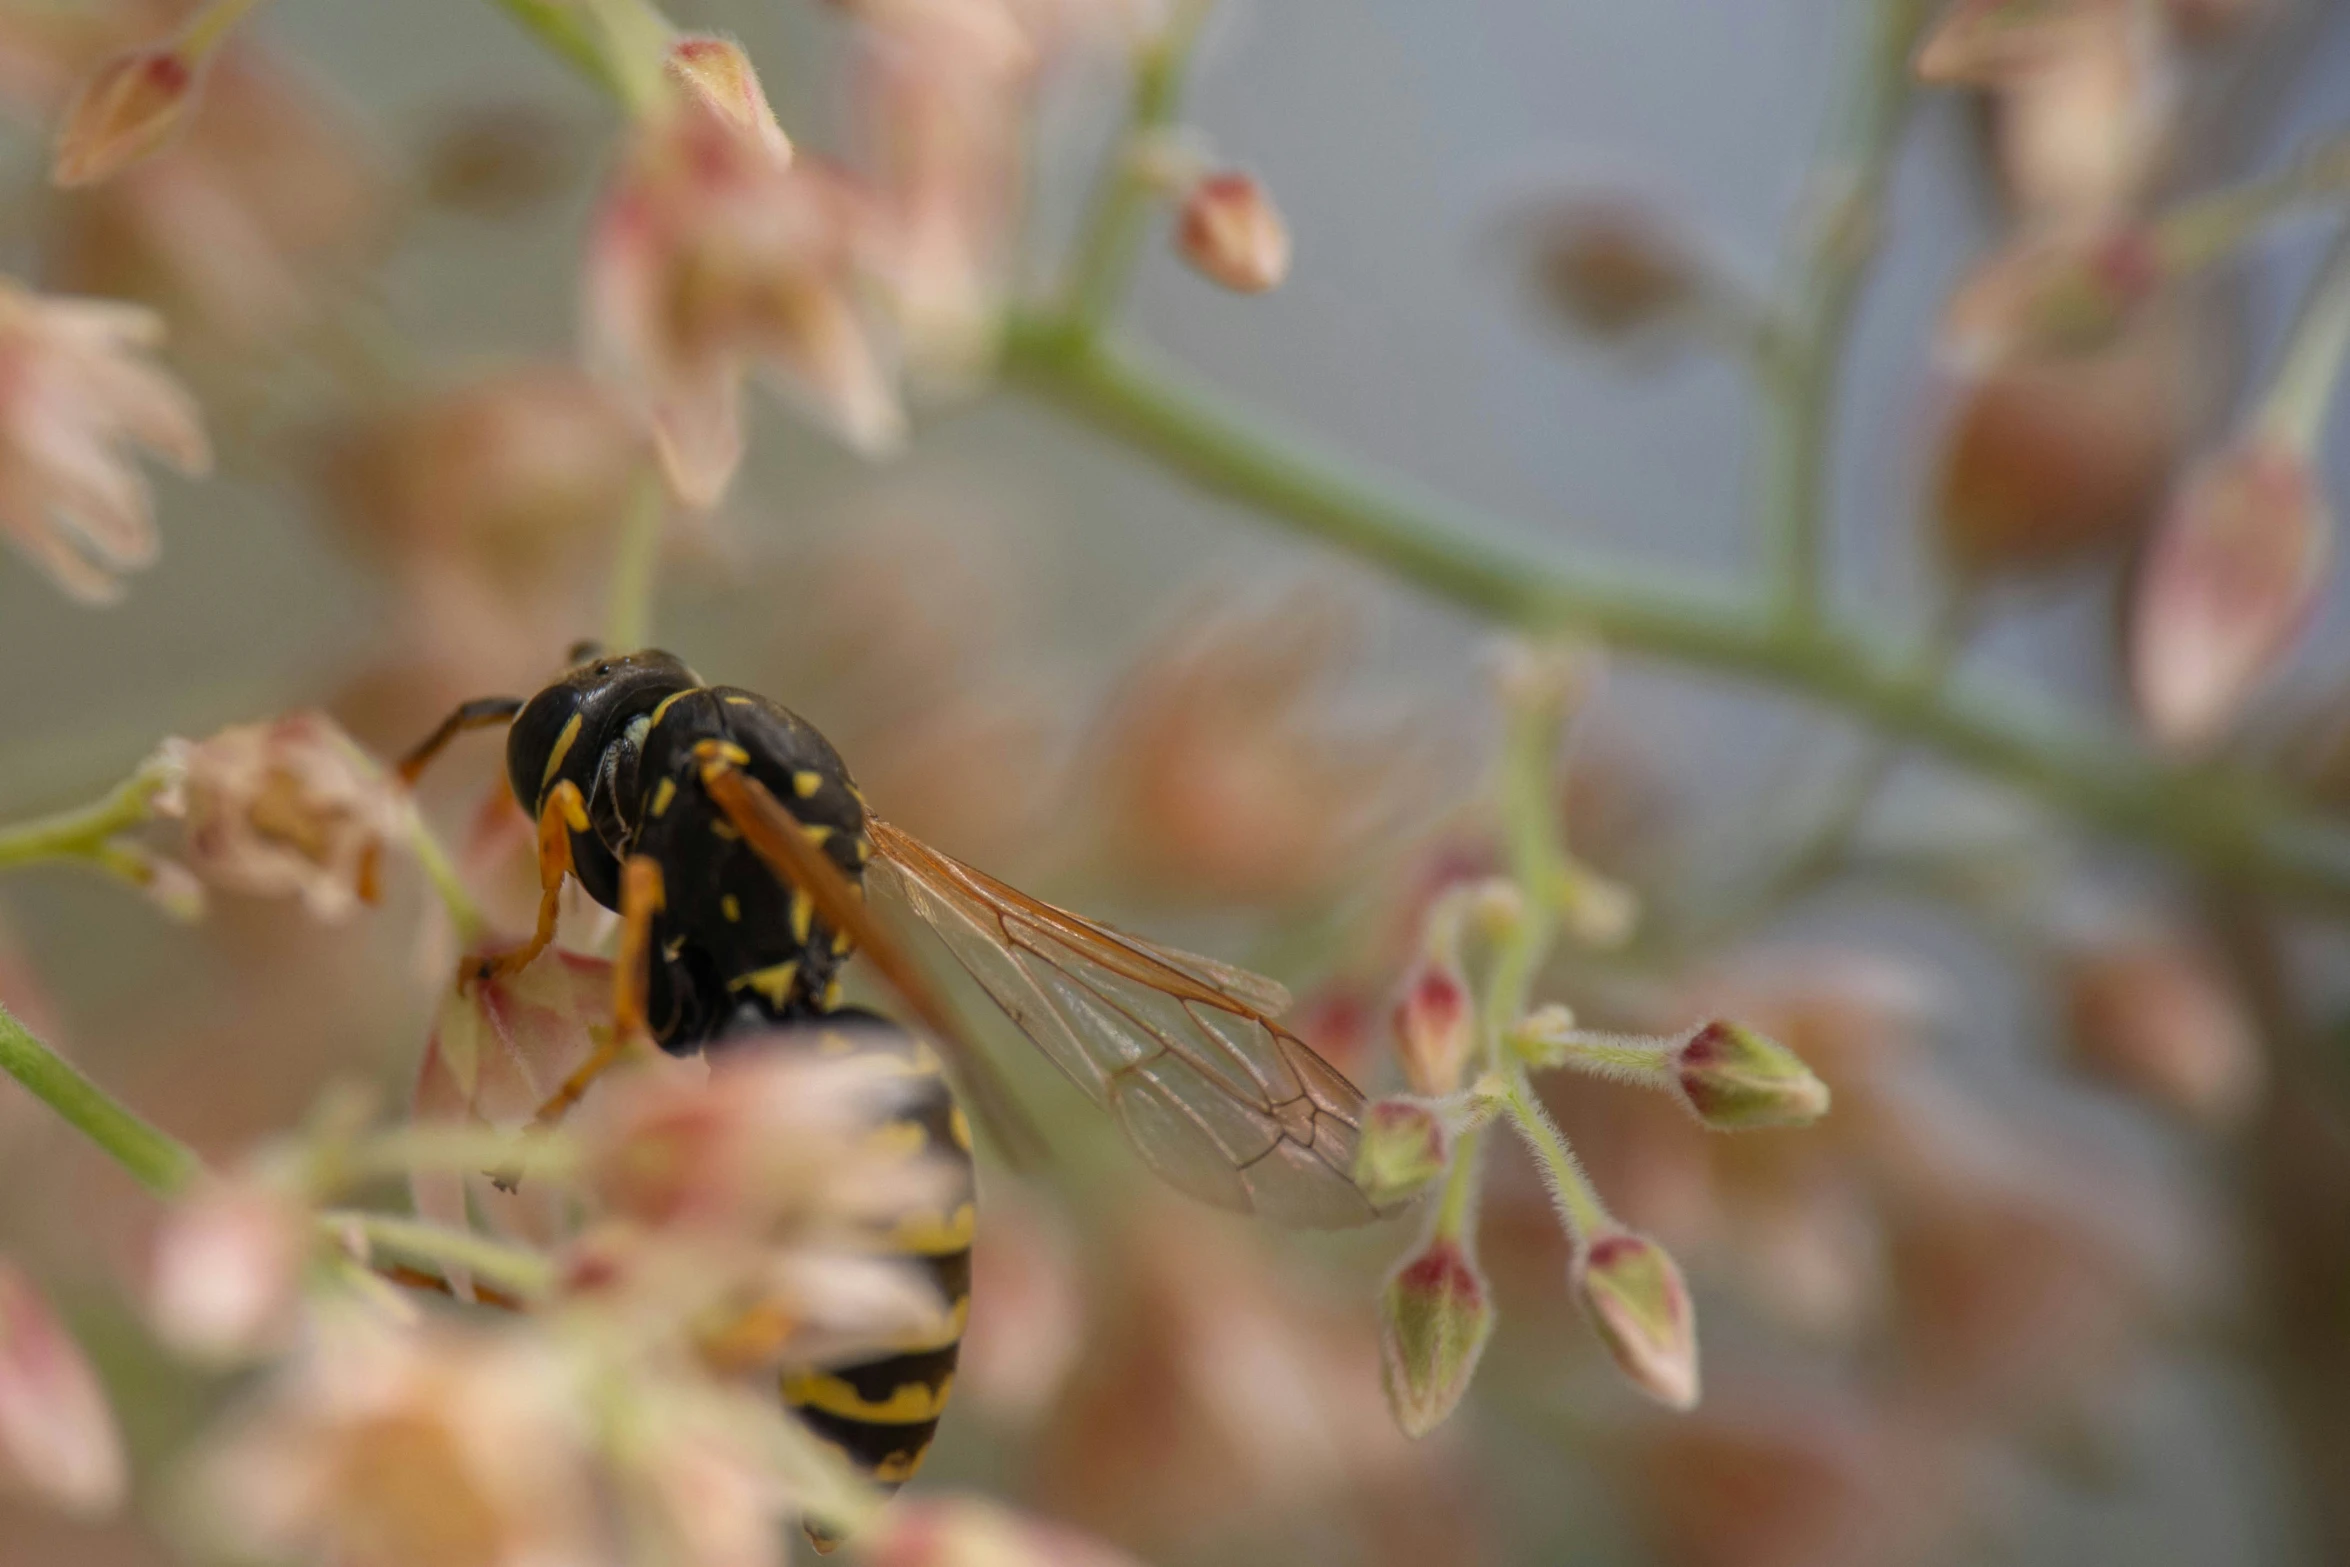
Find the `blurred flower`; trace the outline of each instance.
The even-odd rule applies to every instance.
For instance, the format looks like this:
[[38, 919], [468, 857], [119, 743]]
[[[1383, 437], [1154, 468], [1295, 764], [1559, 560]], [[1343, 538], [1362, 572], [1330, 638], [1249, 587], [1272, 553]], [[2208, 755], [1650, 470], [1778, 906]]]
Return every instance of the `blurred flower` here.
[[2296, 446], [2255, 433], [2206, 461], [2188, 476], [2152, 538], [2133, 590], [2130, 626], [2131, 679], [2140, 712], [2156, 738], [2168, 747], [2193, 748], [2212, 740], [2295, 644], [2316, 600], [2331, 547], [2332, 524], [2306, 456]]
[[2116, 19], [2139, 8], [2138, 0], [1954, 0], [1927, 34], [1915, 58], [1919, 79], [1936, 85], [2001, 85], [2020, 73], [2043, 69], [2053, 57], [2113, 25]]
[[2215, 42], [2248, 22], [2265, 17], [2273, 9], [2272, 0], [2168, 0], [2165, 9], [2178, 32], [2189, 41], [2200, 44]]
[[565, 184], [579, 162], [573, 132], [560, 115], [523, 100], [485, 102], [457, 108], [432, 128], [418, 154], [419, 180], [426, 199], [442, 207], [483, 218], [512, 217], [541, 203]]
[[1402, 993], [1392, 1013], [1398, 1058], [1411, 1091], [1426, 1097], [1438, 1097], [1458, 1089], [1475, 1044], [1473, 1004], [1457, 956], [1457, 929], [1448, 940], [1435, 928], [1445, 916], [1441, 905], [1431, 924], [1429, 947], [1406, 976]]
[[1375, 1205], [1385, 1207], [1417, 1195], [1445, 1172], [1451, 1156], [1451, 1136], [1443, 1113], [1429, 1103], [1407, 1099], [1391, 1098], [1377, 1101], [1367, 1108], [1353, 1174], [1357, 1184]]
[[87, 80], [67, 107], [53, 148], [51, 176], [55, 184], [68, 187], [95, 183], [154, 153], [183, 128], [200, 92], [205, 57], [190, 55], [178, 42], [138, 48], [109, 61]]
[[147, 566], [158, 552], [151, 495], [126, 452], [142, 446], [189, 475], [207, 470], [211, 456], [196, 409], [177, 383], [141, 356], [161, 339], [162, 323], [149, 311], [110, 302], [38, 295], [0, 278], [0, 532], [70, 595], [94, 604], [119, 598], [121, 587], [113, 573]]
[[2044, 572], [2127, 540], [2154, 515], [2194, 420], [2203, 382], [2197, 360], [2198, 334], [2187, 317], [2159, 311], [2142, 319], [2107, 348], [2060, 359], [2037, 359], [1996, 370], [1962, 386], [1937, 465], [1934, 505], [1944, 557], [1957, 569], [1972, 574]]
[[1492, 1330], [1495, 1315], [1488, 1286], [1465, 1242], [1438, 1234], [1392, 1273], [1381, 1298], [1381, 1370], [1390, 1408], [1399, 1427], [1408, 1437], [1423, 1437], [1447, 1418], [1467, 1391]]
[[1523, 247], [1529, 254], [1531, 280], [1540, 301], [1579, 332], [1607, 344], [1665, 333], [1687, 322], [1712, 290], [1705, 266], [1662, 211], [1636, 196], [1602, 194], [1571, 198], [1534, 213], [1525, 226]]
[[1698, 1364], [1693, 1309], [1679, 1269], [1669, 1254], [1647, 1238], [1618, 1230], [1587, 1238], [1577, 1259], [1572, 1282], [1590, 1320], [1623, 1373], [1644, 1392], [1672, 1409], [1687, 1410], [1698, 1400]]
[[1291, 259], [1291, 240], [1280, 214], [1263, 188], [1254, 178], [1236, 171], [1220, 171], [1202, 178], [1186, 195], [1175, 222], [1178, 253], [1197, 271], [1226, 288], [1241, 293], [1263, 293], [1275, 287], [1287, 276]]
[[406, 1332], [339, 1318], [301, 1357], [280, 1371], [243, 1417], [200, 1447], [195, 1478], [212, 1534], [228, 1549], [272, 1557], [321, 1559], [352, 1567], [407, 1567], [426, 1562], [455, 1567], [529, 1567], [600, 1560], [594, 1541], [595, 1495], [588, 1459], [592, 1416], [569, 1369], [540, 1340], [520, 1335], [493, 1335], [430, 1322]]
[[585, 540], [600, 540], [637, 498], [633, 482], [651, 454], [640, 428], [616, 396], [580, 371], [554, 364], [527, 364], [482, 374], [374, 412], [330, 442], [322, 477], [328, 498], [369, 543], [387, 551], [414, 591], [430, 594], [443, 568], [461, 569], [492, 590], [502, 606], [548, 593], [547, 583], [564, 578]]
[[172, 320], [175, 344], [209, 372], [250, 378], [255, 347], [282, 342], [320, 317], [330, 281], [370, 255], [385, 233], [391, 185], [357, 129], [293, 73], [248, 39], [238, 39], [213, 60], [202, 95], [173, 145], [100, 185], [71, 193], [47, 236], [46, 269], [64, 287], [151, 303]]
[[2179, 102], [2175, 60], [2155, 7], [2132, 0], [2088, 0], [2073, 7], [2087, 18], [1999, 84], [1994, 98], [1999, 167], [2016, 208], [2026, 217], [2084, 224], [2123, 211], [2144, 196], [2165, 165]]
[[1342, 722], [1327, 692], [1345, 649], [1349, 620], [1329, 601], [1300, 593], [1255, 612], [1226, 610], [1196, 616], [1143, 654], [1100, 716], [1092, 744], [1096, 767], [1086, 792], [1099, 806], [1098, 840], [1116, 871], [1165, 896], [1196, 902], [1292, 905], [1322, 894], [1393, 828], [1424, 761], [1402, 723]]
[[1012, 1182], [994, 1181], [987, 1192], [987, 1241], [974, 1250], [970, 1318], [957, 1370], [957, 1394], [1010, 1422], [1029, 1423], [1041, 1415], [1059, 1394], [1083, 1349], [1087, 1315], [1075, 1238], [1056, 1212]]
[[148, 1296], [149, 1314], [160, 1337], [178, 1352], [202, 1361], [231, 1362], [270, 1354], [288, 1345], [295, 1328], [303, 1275], [318, 1238], [311, 1213], [290, 1195], [260, 1178], [240, 1176], [207, 1182], [176, 1202], [157, 1233]]
[[126, 1466], [117, 1429], [99, 1381], [30, 1279], [15, 1266], [0, 1258], [0, 1486], [21, 1487], [54, 1506], [85, 1515], [109, 1512], [121, 1504], [126, 1487]]
[[2080, 230], [2030, 231], [2004, 245], [1963, 280], [1947, 305], [1937, 348], [1939, 357], [1962, 374], [1977, 375], [2038, 354], [2074, 354], [2114, 343], [2145, 301], [2169, 280], [2157, 236], [2142, 224], [2108, 224]]
[[1829, 1088], [1791, 1051], [1751, 1029], [1718, 1019], [1697, 1029], [1673, 1052], [1671, 1068], [1684, 1103], [1708, 1128], [1731, 1130], [1808, 1125], [1828, 1112]]
[[1131, 1558], [1067, 1528], [1020, 1514], [981, 1499], [959, 1497], [898, 1503], [886, 1510], [856, 1542], [859, 1560], [869, 1567], [1135, 1567]]
[[2239, 998], [2203, 954], [2175, 938], [2148, 934], [2074, 944], [2062, 954], [2060, 974], [2066, 1030], [2072, 1061], [2121, 1088], [2192, 1119], [2215, 1126], [2239, 1125], [2255, 1106], [2267, 1075], [2257, 1033]]
[[212, 885], [255, 896], [299, 896], [315, 918], [342, 919], [371, 891], [364, 880], [374, 857], [407, 829], [407, 806], [400, 792], [328, 718], [306, 711], [262, 723], [232, 726], [198, 742], [166, 742], [184, 772], [177, 790], [157, 801], [158, 814], [184, 818], [183, 854], [189, 867]]
[[859, 300], [859, 280], [869, 269], [874, 231], [869, 196], [840, 172], [807, 158], [790, 158], [689, 94], [637, 128], [622, 169], [603, 200], [586, 262], [586, 325], [592, 353], [645, 396], [663, 463], [680, 496], [695, 507], [711, 505], [724, 493], [742, 456], [741, 383], [754, 365], [771, 370], [813, 415], [858, 449], [877, 454], [898, 444], [904, 424], [885, 351]]

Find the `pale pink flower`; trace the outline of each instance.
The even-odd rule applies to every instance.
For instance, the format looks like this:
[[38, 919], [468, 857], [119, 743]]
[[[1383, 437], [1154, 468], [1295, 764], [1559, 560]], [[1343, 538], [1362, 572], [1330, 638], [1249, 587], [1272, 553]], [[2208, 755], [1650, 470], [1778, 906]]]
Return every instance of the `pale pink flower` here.
[[2131, 673], [2139, 710], [2156, 739], [2172, 747], [2193, 748], [2212, 741], [2293, 647], [2316, 601], [2331, 552], [2332, 522], [2307, 458], [2290, 444], [2255, 434], [2209, 459], [2190, 474], [2151, 540], [2134, 588], [2130, 629]]
[[93, 603], [112, 601], [122, 592], [115, 574], [151, 564], [159, 549], [149, 488], [127, 453], [141, 446], [187, 474], [199, 474], [209, 467], [210, 453], [196, 409], [180, 386], [143, 356], [162, 338], [162, 321], [150, 311], [112, 302], [38, 295], [0, 278], [0, 532], [72, 596]]
[[56, 1506], [79, 1514], [104, 1513], [120, 1505], [126, 1486], [126, 1466], [117, 1429], [98, 1379], [31, 1280], [12, 1265], [0, 1259], [0, 1486], [21, 1487]]
[[742, 457], [741, 386], [751, 369], [762, 368], [813, 416], [861, 451], [878, 454], [899, 444], [904, 428], [891, 361], [862, 297], [875, 229], [868, 196], [841, 172], [813, 159], [787, 157], [689, 94], [641, 127], [599, 215], [586, 264], [587, 329], [594, 356], [644, 398], [665, 468], [681, 499], [705, 507], [721, 497]]
[[180, 785], [157, 801], [157, 813], [184, 818], [183, 853], [188, 867], [205, 881], [228, 890], [263, 897], [299, 896], [313, 915], [326, 921], [345, 917], [373, 891], [370, 877], [384, 846], [404, 833], [408, 820], [405, 797], [329, 719], [315, 712], [300, 712], [262, 723], [233, 726], [199, 742], [169, 741], [166, 749], [183, 771]]
[[1064, 1526], [1028, 1516], [983, 1499], [961, 1496], [901, 1503], [885, 1510], [855, 1542], [865, 1567], [1138, 1567], [1132, 1557]]
[[340, 1318], [277, 1377], [242, 1418], [203, 1445], [194, 1478], [212, 1531], [226, 1547], [259, 1555], [321, 1559], [346, 1567], [554, 1567], [602, 1561], [595, 1535], [596, 1499], [590, 1462], [591, 1418], [575, 1373], [538, 1337], [484, 1334], [433, 1324], [405, 1332]]
[[2130, 2], [2085, 27], [1997, 87], [1995, 128], [2000, 169], [2012, 199], [2025, 217], [2082, 223], [2112, 216], [2142, 197], [2162, 170], [2170, 150], [2180, 99], [2174, 50], [2147, 6]]
[[2236, 1126], [2255, 1105], [2265, 1084], [2266, 1067], [2257, 1030], [2243, 1002], [2205, 954], [2178, 938], [2157, 932], [2119, 932], [2073, 945], [2064, 953], [2059, 974], [2070, 1051], [2076, 1064], [2153, 1103], [2214, 1126]]
[[232, 1361], [270, 1353], [288, 1344], [297, 1323], [303, 1275], [318, 1236], [310, 1212], [291, 1195], [259, 1179], [247, 1176], [209, 1182], [176, 1204], [157, 1234], [149, 1290], [149, 1312], [159, 1335], [179, 1352], [204, 1361]]

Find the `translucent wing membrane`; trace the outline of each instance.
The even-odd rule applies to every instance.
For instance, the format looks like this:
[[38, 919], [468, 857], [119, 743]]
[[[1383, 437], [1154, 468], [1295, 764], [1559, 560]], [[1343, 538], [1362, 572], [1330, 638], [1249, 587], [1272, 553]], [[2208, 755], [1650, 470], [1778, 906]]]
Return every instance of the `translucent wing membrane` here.
[[1119, 1121], [1152, 1169], [1179, 1189], [1208, 1202], [1300, 1227], [1341, 1228], [1380, 1217], [1351, 1179], [1363, 1103], [1361, 1092], [1270, 1015], [1285, 996], [1276, 985], [1217, 963], [1160, 948], [1039, 902], [875, 819], [868, 828], [884, 876], [1027, 1037]]

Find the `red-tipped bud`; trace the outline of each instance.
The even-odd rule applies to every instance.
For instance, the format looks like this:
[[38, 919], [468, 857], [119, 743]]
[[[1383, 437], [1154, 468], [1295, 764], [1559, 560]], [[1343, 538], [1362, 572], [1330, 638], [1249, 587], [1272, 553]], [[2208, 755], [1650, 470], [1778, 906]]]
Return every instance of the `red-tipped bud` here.
[[1573, 1285], [1589, 1318], [1624, 1374], [1648, 1396], [1681, 1411], [1695, 1406], [1700, 1392], [1693, 1308], [1680, 1272], [1668, 1253], [1648, 1239], [1622, 1230], [1596, 1236], [1580, 1253], [1573, 1268]]
[[1757, 1032], [1729, 1021], [1717, 1020], [1699, 1027], [1674, 1053], [1673, 1070], [1680, 1097], [1701, 1122], [1719, 1131], [1807, 1125], [1823, 1116], [1830, 1107], [1830, 1089], [1792, 1051]]
[[2131, 1093], [2204, 1123], [2222, 1126], [2238, 1123], [2258, 1098], [2265, 1072], [2255, 1030], [2241, 1003], [2201, 954], [2161, 937], [2142, 937], [2083, 947], [2068, 954], [2062, 969], [2063, 998], [2071, 1055], [2077, 1064]]
[[1374, 1204], [1383, 1207], [1404, 1201], [1418, 1194], [1444, 1173], [1451, 1155], [1451, 1133], [1441, 1110], [1420, 1100], [1389, 1097], [1372, 1105], [1365, 1117], [1354, 1170], [1357, 1185]]
[[1960, 284], [1947, 306], [1937, 346], [1938, 355], [1955, 371], [1976, 375], [2037, 354], [2082, 354], [2114, 343], [2139, 309], [2169, 280], [2169, 269], [2156, 236], [2142, 226], [2132, 225], [2027, 237], [1998, 251]]
[[[1458, 1091], [1474, 1048], [1474, 1008], [1465, 977], [1450, 950], [1428, 952], [1413, 966], [1395, 1009], [1393, 1021], [1399, 1057], [1406, 1081], [1414, 1093], [1431, 1099]], [[1450, 943], [1431, 943], [1449, 948]]]
[[741, 47], [731, 39], [707, 34], [685, 34], [672, 42], [664, 65], [673, 80], [724, 121], [757, 142], [780, 161], [789, 161], [794, 151], [770, 106], [755, 69]]
[[56, 185], [70, 187], [96, 183], [159, 150], [184, 126], [201, 88], [201, 62], [172, 45], [143, 47], [112, 58], [85, 81], [65, 111], [52, 147], [51, 178]]
[[2332, 525], [2305, 454], [2287, 444], [2255, 435], [2209, 460], [2192, 473], [2154, 535], [2135, 586], [2130, 636], [2133, 685], [2139, 709], [2152, 733], [2166, 745], [2190, 749], [2212, 740], [2294, 644], [2315, 602], [2329, 549]]
[[13, 1483], [68, 1511], [90, 1515], [110, 1511], [120, 1503], [127, 1480], [118, 1431], [98, 1380], [74, 1342], [30, 1280], [12, 1266], [0, 1260], [0, 1484]]
[[1381, 1349], [1383, 1384], [1398, 1427], [1413, 1439], [1427, 1434], [1447, 1418], [1468, 1388], [1494, 1323], [1488, 1287], [1465, 1243], [1439, 1236], [1399, 1267], [1387, 1284], [1381, 1303]]
[[1240, 293], [1261, 293], [1274, 288], [1286, 277], [1291, 261], [1291, 243], [1285, 223], [1264, 188], [1250, 176], [1232, 170], [1209, 175], [1193, 186], [1180, 211], [1176, 228], [1177, 249], [1187, 262], [1212, 281]]

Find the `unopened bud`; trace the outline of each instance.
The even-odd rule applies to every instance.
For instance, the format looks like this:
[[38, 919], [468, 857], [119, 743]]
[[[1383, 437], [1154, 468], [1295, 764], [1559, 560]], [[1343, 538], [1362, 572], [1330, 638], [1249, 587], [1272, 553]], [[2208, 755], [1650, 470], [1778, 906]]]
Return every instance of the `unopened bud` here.
[[1572, 1010], [1562, 1004], [1550, 1003], [1533, 1009], [1505, 1031], [1504, 1040], [1511, 1050], [1529, 1065], [1538, 1068], [1554, 1068], [1567, 1062], [1576, 1032], [1576, 1020]]
[[1693, 1309], [1681, 1273], [1669, 1254], [1650, 1240], [1622, 1230], [1594, 1236], [1574, 1263], [1574, 1286], [1586, 1312], [1622, 1372], [1644, 1392], [1669, 1407], [1684, 1411], [1698, 1402], [1699, 1380]]
[[1474, 1008], [1464, 975], [1449, 950], [1426, 953], [1412, 968], [1395, 1008], [1393, 1021], [1399, 1058], [1406, 1081], [1415, 1094], [1435, 1098], [1458, 1090], [1474, 1047]]
[[28, 1491], [54, 1506], [83, 1516], [108, 1513], [120, 1505], [126, 1485], [126, 1467], [118, 1430], [98, 1379], [68, 1332], [28, 1277], [0, 1259], [0, 1488]]
[[1237, 292], [1260, 293], [1272, 289], [1288, 275], [1292, 248], [1285, 224], [1263, 187], [1250, 176], [1230, 170], [1208, 175], [1193, 186], [1180, 211], [1176, 229], [1177, 248], [1184, 259], [1209, 279]]
[[731, 39], [707, 34], [685, 34], [671, 43], [665, 64], [672, 79], [725, 122], [754, 139], [780, 161], [789, 161], [794, 150], [770, 107], [755, 69], [741, 47]]
[[158, 1335], [179, 1352], [201, 1361], [228, 1362], [264, 1354], [280, 1346], [293, 1332], [302, 1276], [314, 1236], [309, 1213], [289, 1196], [259, 1182], [249, 1179], [213, 1182], [179, 1203], [158, 1233], [150, 1292], [150, 1310]]
[[2080, 354], [2115, 342], [2137, 312], [2168, 281], [2169, 271], [2159, 240], [2143, 226], [2131, 225], [2025, 238], [1999, 251], [1962, 282], [1947, 306], [1936, 353], [1951, 369], [1970, 376], [2037, 354]]
[[1583, 945], [1603, 952], [1622, 947], [1636, 930], [1641, 910], [1639, 895], [1633, 889], [1577, 864], [1559, 892], [1560, 912], [1570, 935]]
[[1395, 1271], [1382, 1295], [1380, 1340], [1383, 1384], [1399, 1429], [1416, 1439], [1443, 1423], [1466, 1392], [1493, 1326], [1494, 1316], [1487, 1285], [1465, 1243], [1439, 1235]]
[[202, 65], [175, 44], [139, 48], [110, 59], [85, 81], [64, 112], [53, 146], [50, 178], [61, 187], [74, 187], [98, 182], [161, 149], [183, 126], [198, 97]]
[[2289, 444], [2256, 434], [2206, 462], [2193, 472], [2156, 530], [2135, 586], [2130, 631], [2133, 686], [2140, 711], [2157, 740], [2174, 747], [2193, 748], [2212, 740], [2295, 643], [2315, 603], [2330, 545], [2332, 524], [2305, 455]]
[[1385, 1207], [1411, 1199], [1443, 1174], [1451, 1155], [1451, 1135], [1444, 1116], [1436, 1107], [1415, 1099], [1391, 1098], [1372, 1103], [1364, 1119], [1354, 1171], [1355, 1183], [1376, 1206]]
[[1732, 1022], [1717, 1020], [1701, 1026], [1679, 1048], [1672, 1063], [1681, 1099], [1704, 1124], [1719, 1131], [1807, 1125], [1823, 1116], [1830, 1107], [1830, 1089], [1792, 1051], [1765, 1036]]

